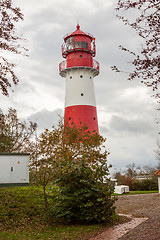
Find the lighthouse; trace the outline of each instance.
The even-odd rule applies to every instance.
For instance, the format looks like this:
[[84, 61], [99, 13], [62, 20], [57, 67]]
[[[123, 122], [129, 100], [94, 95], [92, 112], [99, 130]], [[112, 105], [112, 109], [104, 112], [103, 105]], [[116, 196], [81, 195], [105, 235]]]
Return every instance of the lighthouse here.
[[62, 61], [59, 65], [59, 71], [60, 75], [66, 79], [65, 100], [64, 123], [71, 125], [72, 122], [79, 128], [85, 124], [90, 132], [99, 132], [98, 128], [98, 124], [96, 104], [94, 86], [94, 77], [99, 74], [99, 64], [94, 58], [96, 53], [95, 38], [91, 34], [81, 31], [79, 24], [77, 24], [76, 29], [73, 33], [64, 36], [64, 42], [62, 45], [62, 55], [66, 60]]

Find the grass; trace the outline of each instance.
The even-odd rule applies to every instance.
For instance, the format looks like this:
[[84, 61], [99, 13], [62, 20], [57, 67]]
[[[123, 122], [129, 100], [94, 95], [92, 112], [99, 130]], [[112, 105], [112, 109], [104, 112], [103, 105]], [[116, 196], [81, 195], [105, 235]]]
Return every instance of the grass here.
[[155, 191], [130, 191], [129, 193], [121, 194], [113, 194], [114, 196], [123, 195], [130, 195], [141, 194], [145, 194], [158, 193], [158, 190], [153, 190]]
[[130, 195], [139, 194], [145, 194], [158, 193], [158, 189], [157, 191], [155, 190], [153, 191], [130, 191], [129, 193]]
[[36, 229], [32, 228], [27, 230], [28, 229], [26, 229], [19, 231], [15, 231], [1, 232], [0, 235], [0, 239], [3, 240], [8, 240], [6, 239], [13, 240], [29, 240], [33, 239], [46, 240], [52, 239], [57, 240], [55, 239], [62, 240], [66, 240], [64, 239], [70, 240], [81, 239], [86, 240], [98, 232], [100, 232], [104, 230], [104, 226], [100, 225], [89, 225], [65, 226], [51, 227], [47, 227]]
[[[45, 216], [44, 204], [43, 199], [43, 192], [41, 187], [26, 186], [28, 187], [20, 187], [0, 188], [0, 239], [3, 240], [41, 240], [47, 240], [51, 239], [58, 240], [79, 240], [81, 239], [86, 240], [96, 234], [104, 231], [107, 227], [102, 224], [82, 225], [63, 225], [55, 226], [57, 225], [49, 226], [47, 223]], [[135, 191], [126, 195], [137, 194], [155, 193], [159, 191]], [[50, 197], [50, 205], [52, 206], [54, 203], [54, 198]], [[51, 195], [54, 196], [54, 191], [51, 192], [49, 191], [54, 189], [50, 187], [48, 190]], [[120, 218], [119, 223], [126, 221], [126, 219]]]
[[[27, 187], [20, 187], [0, 188], [0, 240], [28, 240], [35, 239], [44, 240], [53, 239], [64, 240], [81, 239], [86, 240], [90, 237], [102, 231], [107, 227], [101, 224], [83, 225], [69, 225], [49, 226], [47, 223], [44, 207], [43, 196], [42, 188], [29, 186]], [[49, 199], [51, 207], [54, 203], [52, 197]], [[52, 190], [52, 196], [55, 194]], [[52, 189], [49, 187], [48, 192]]]

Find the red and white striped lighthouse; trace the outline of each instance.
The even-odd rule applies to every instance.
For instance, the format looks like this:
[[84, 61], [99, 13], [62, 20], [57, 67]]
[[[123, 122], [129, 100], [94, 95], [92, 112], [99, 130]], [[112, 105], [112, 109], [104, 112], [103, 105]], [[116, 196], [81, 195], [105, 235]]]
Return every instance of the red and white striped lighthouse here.
[[91, 34], [81, 31], [78, 23], [77, 28], [73, 33], [64, 36], [64, 42], [62, 45], [62, 56], [67, 59], [59, 64], [59, 69], [60, 75], [66, 79], [65, 107], [64, 122], [69, 124], [69, 123], [73, 122], [78, 128], [84, 125], [84, 124], [88, 126], [88, 131], [96, 131], [98, 134], [98, 125], [96, 105], [94, 87], [94, 83], [93, 78], [99, 74], [99, 63], [93, 59], [96, 53], [95, 42], [95, 38]]

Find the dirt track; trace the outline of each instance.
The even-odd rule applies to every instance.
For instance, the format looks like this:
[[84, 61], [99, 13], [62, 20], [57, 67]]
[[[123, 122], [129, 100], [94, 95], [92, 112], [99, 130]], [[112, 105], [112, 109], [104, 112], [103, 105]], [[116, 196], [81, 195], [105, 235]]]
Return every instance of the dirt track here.
[[[119, 226], [111, 228], [104, 232], [100, 235], [93, 238], [91, 239], [94, 240], [110, 240], [114, 239], [123, 240], [160, 240], [160, 194], [144, 194], [142, 195], [129, 195], [119, 196], [117, 201], [116, 204], [116, 209], [117, 213], [129, 214], [135, 217], [135, 222], [137, 222], [138, 227], [134, 222], [134, 221], [129, 223], [131, 224], [126, 224], [125, 226]], [[112, 234], [116, 231], [123, 231], [124, 227], [129, 229], [129, 231], [121, 237], [112, 237]], [[139, 224], [137, 218], [141, 218], [143, 222]], [[134, 228], [130, 230], [130, 228], [132, 224], [135, 224]], [[147, 220], [145, 219], [148, 218]]]

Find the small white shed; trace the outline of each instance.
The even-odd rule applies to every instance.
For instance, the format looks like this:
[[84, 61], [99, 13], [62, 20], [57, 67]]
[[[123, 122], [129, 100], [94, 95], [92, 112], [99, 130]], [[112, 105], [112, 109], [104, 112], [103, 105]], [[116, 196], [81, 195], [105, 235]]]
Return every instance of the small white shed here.
[[125, 185], [118, 185], [120, 186], [115, 186], [114, 193], [118, 194], [129, 193], [129, 186]]
[[154, 175], [158, 177], [158, 184], [159, 194], [160, 192], [160, 168]]
[[28, 185], [29, 183], [29, 154], [27, 153], [0, 153], [0, 185]]

